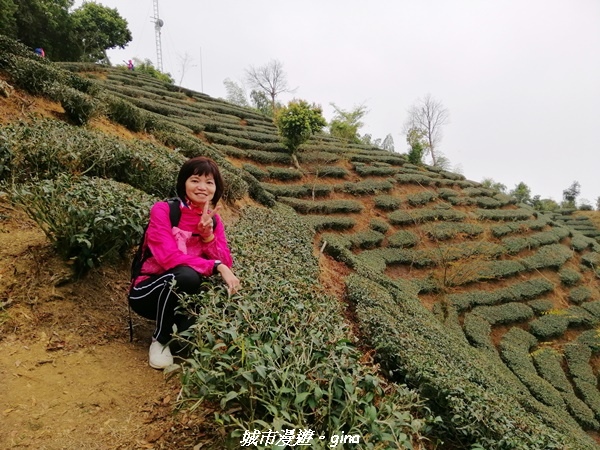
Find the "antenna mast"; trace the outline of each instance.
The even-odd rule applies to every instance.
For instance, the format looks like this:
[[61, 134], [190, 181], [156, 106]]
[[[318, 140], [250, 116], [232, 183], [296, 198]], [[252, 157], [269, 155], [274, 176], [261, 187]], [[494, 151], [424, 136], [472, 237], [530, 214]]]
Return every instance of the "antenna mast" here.
[[162, 50], [161, 41], [161, 29], [164, 24], [163, 20], [159, 18], [159, 13], [158, 0], [153, 0], [154, 13], [155, 35], [156, 42], [157, 60], [157, 67], [156, 67], [158, 71], [163, 72]]

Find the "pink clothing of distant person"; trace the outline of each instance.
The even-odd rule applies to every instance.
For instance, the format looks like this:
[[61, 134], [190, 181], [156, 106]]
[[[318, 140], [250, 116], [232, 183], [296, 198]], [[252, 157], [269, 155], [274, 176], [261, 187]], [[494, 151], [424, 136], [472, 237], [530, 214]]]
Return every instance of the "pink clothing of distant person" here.
[[156, 202], [151, 209], [149, 225], [146, 234], [144, 245], [149, 247], [152, 256], [145, 261], [142, 267], [140, 276], [134, 280], [134, 286], [146, 279], [151, 275], [157, 275], [178, 266], [188, 266], [207, 278], [213, 274], [215, 261], [218, 260], [231, 269], [233, 261], [226, 237], [223, 223], [219, 215], [215, 213], [214, 239], [208, 243], [203, 243], [197, 232], [202, 210], [180, 202], [181, 217], [177, 227], [171, 227], [169, 206], [167, 202]]

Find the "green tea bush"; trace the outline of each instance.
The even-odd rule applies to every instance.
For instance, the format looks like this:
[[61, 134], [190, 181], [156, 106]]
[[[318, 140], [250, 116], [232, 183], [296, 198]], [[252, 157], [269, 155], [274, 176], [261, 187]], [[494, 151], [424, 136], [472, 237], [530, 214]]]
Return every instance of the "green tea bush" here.
[[343, 231], [351, 229], [356, 225], [356, 221], [353, 217], [325, 215], [327, 216], [313, 215], [311, 216], [304, 216], [304, 219], [313, 227], [315, 231], [328, 230]]
[[504, 205], [499, 201], [491, 197], [487, 197], [479, 196], [473, 199], [476, 205], [480, 207], [480, 208], [489, 209], [494, 209], [499, 208]]
[[460, 221], [466, 218], [466, 214], [461, 211], [450, 209], [416, 209], [409, 211], [398, 210], [393, 212], [388, 215], [388, 219], [392, 225], [406, 225], [429, 221]]
[[553, 309], [554, 306], [552, 301], [548, 299], [542, 299], [537, 299], [526, 302], [528, 306], [530, 306], [536, 315], [541, 315]]
[[[358, 323], [371, 346], [377, 348], [384, 368], [391, 370], [408, 384], [421, 386], [434, 412], [440, 414], [446, 444], [452, 442], [455, 448], [476, 448], [497, 449], [517, 448], [546, 450], [550, 448], [564, 448], [568, 439], [577, 448], [593, 449], [595, 444], [565, 421], [554, 411], [525, 399], [525, 395], [504, 371], [499, 370], [478, 352], [465, 344], [464, 339], [447, 332], [444, 326], [427, 311], [413, 295], [390, 284], [383, 285], [356, 275], [351, 275], [346, 281], [349, 299], [355, 306]], [[537, 417], [548, 418], [547, 424], [542, 424]], [[531, 408], [539, 413], [524, 413]], [[568, 438], [563, 434], [568, 428], [570, 434]], [[523, 409], [518, 399], [523, 399]]]
[[600, 393], [597, 388], [597, 379], [589, 363], [592, 353], [590, 347], [579, 342], [570, 342], [564, 346], [564, 354], [569, 373], [577, 394], [594, 413], [597, 420], [600, 416]]
[[[184, 299], [184, 303], [200, 306], [196, 323], [185, 337], [192, 346], [191, 356], [182, 368], [182, 401], [193, 406], [208, 401], [217, 408], [218, 420], [231, 443], [238, 442], [242, 431], [260, 428], [277, 430], [309, 428], [326, 435], [346, 433], [359, 434], [363, 448], [403, 448], [428, 430], [427, 424], [434, 419], [413, 391], [386, 381], [371, 367], [360, 362], [361, 354], [350, 344], [348, 327], [344, 324], [339, 302], [327, 297], [321, 292], [317, 283], [318, 264], [312, 254], [312, 234], [302, 221], [286, 210], [279, 208], [269, 212], [270, 220], [257, 232], [255, 223], [263, 223], [264, 211], [255, 208], [247, 209], [231, 234], [231, 241], [244, 285], [244, 292], [230, 299], [221, 287], [210, 288], [208, 292]], [[324, 447], [317, 439], [313, 443], [317, 448]], [[281, 252], [284, 247], [294, 251]]]
[[316, 201], [304, 200], [288, 197], [282, 197], [278, 200], [292, 207], [298, 212], [305, 214], [325, 214], [348, 213], [357, 213], [363, 210], [363, 205], [359, 202], [351, 200], [328, 200]]
[[248, 151], [234, 147], [229, 145], [213, 144], [213, 147], [224, 154], [236, 158], [248, 158]]
[[502, 324], [525, 321], [533, 317], [534, 314], [532, 309], [525, 304], [517, 302], [511, 302], [499, 305], [491, 306], [480, 306], [473, 308], [472, 313], [480, 316], [487, 320], [491, 325]]
[[345, 168], [336, 166], [318, 166], [314, 168], [314, 172], [317, 176], [321, 177], [336, 178], [344, 178], [350, 174]]
[[595, 252], [591, 252], [584, 254], [581, 258], [581, 260], [584, 265], [596, 270], [600, 267], [600, 252], [599, 252], [593, 251]]
[[512, 301], [517, 302], [533, 299], [547, 293], [552, 291], [554, 287], [553, 283], [544, 278], [537, 278], [515, 283], [507, 287], [494, 290], [495, 291], [472, 290], [459, 294], [451, 294], [446, 297], [459, 311], [466, 310], [478, 305], [493, 305]]
[[399, 208], [401, 202], [400, 198], [392, 195], [386, 194], [382, 194], [374, 197], [373, 200], [376, 207], [383, 210], [390, 211], [394, 210]]
[[269, 173], [261, 168], [252, 164], [246, 163], [247, 164], [243, 164], [242, 169], [246, 171], [256, 178], [257, 180], [261, 180], [265, 179], [269, 177]]
[[4, 54], [0, 61], [0, 65], [8, 74], [13, 84], [31, 94], [44, 96], [58, 101], [57, 94], [60, 88], [65, 86], [67, 79], [66, 72], [40, 58], [35, 59], [11, 54]]
[[370, 220], [369, 227], [373, 230], [377, 231], [384, 234], [390, 229], [390, 225], [385, 221], [381, 219], [377, 218], [374, 218]]
[[573, 256], [571, 249], [564, 245], [560, 244], [553, 244], [551, 245], [547, 245], [542, 247], [532, 256], [520, 259], [521, 263], [529, 270], [533, 270], [545, 268], [551, 268], [558, 269]]
[[412, 206], [419, 206], [424, 205], [428, 203], [437, 199], [436, 193], [431, 191], [422, 191], [418, 193], [411, 194], [406, 197], [407, 202]]
[[363, 195], [373, 195], [383, 191], [386, 192], [392, 189], [393, 185], [389, 181], [383, 180], [365, 180], [357, 182], [350, 182], [344, 183], [335, 187], [335, 190], [339, 192], [343, 192], [358, 196]]
[[571, 384], [565, 374], [561, 364], [563, 358], [556, 350], [549, 348], [543, 348], [532, 353], [532, 358], [538, 373], [556, 389], [560, 392], [569, 412], [585, 430], [599, 430], [600, 424], [596, 419], [592, 410], [581, 400], [576, 395]]
[[590, 301], [592, 302], [587, 302], [582, 304], [581, 307], [590, 313], [594, 318], [599, 319], [600, 319], [600, 301]]
[[427, 186], [436, 185], [437, 183], [436, 179], [424, 175], [405, 173], [399, 173], [394, 177], [399, 183], [406, 184], [415, 184], [423, 186]]
[[124, 256], [134, 245], [138, 244], [148, 219], [148, 211], [156, 199], [126, 184], [100, 178], [74, 177], [64, 174], [58, 176], [56, 180], [44, 180], [25, 185], [15, 186], [12, 195], [13, 200], [39, 225], [60, 255], [72, 262], [76, 273], [80, 275], [106, 261], [113, 261]]
[[483, 209], [479, 209], [475, 211], [475, 213], [479, 220], [504, 221], [520, 221], [530, 219], [532, 215], [532, 211], [527, 209], [515, 209], [505, 210], [495, 209], [491, 210]]
[[107, 117], [114, 122], [124, 126], [131, 131], [136, 132], [140, 132], [145, 129], [146, 121], [146, 115], [144, 111], [138, 107], [132, 104], [128, 101], [113, 95], [107, 95], [102, 98], [104, 103]]
[[419, 244], [420, 240], [418, 236], [414, 233], [410, 231], [406, 230], [399, 230], [388, 237], [387, 243], [388, 247], [401, 248], [413, 247]]
[[67, 86], [58, 90], [56, 96], [59, 100], [69, 120], [76, 125], [85, 125], [94, 117], [100, 114], [100, 104], [98, 100], [89, 95]]
[[102, 133], [70, 126], [61, 122], [49, 120], [37, 120], [29, 124], [16, 124], [3, 128], [0, 132], [0, 147], [9, 149], [11, 155], [11, 170], [14, 181], [23, 182], [35, 178], [53, 178], [62, 173], [83, 174], [108, 178], [129, 184], [150, 194], [165, 198], [173, 195], [176, 175], [185, 159], [182, 155], [167, 148], [143, 141], [126, 141]]
[[303, 172], [297, 169], [289, 168], [284, 168], [268, 166], [265, 168], [268, 172], [270, 178], [277, 180], [285, 181], [292, 180], [297, 180], [303, 177]]
[[499, 238], [512, 233], [522, 233], [531, 230], [539, 230], [543, 229], [546, 225], [550, 224], [551, 220], [545, 217], [541, 217], [541, 218], [533, 220], [524, 221], [512, 223], [506, 223], [499, 225], [495, 225], [489, 228], [494, 236]]
[[579, 286], [571, 289], [569, 293], [568, 298], [570, 302], [578, 305], [589, 300], [592, 295], [591, 289], [586, 286]]
[[582, 277], [581, 273], [572, 269], [566, 268], [562, 268], [558, 273], [561, 283], [566, 286], [575, 286], [581, 281]]
[[504, 335], [500, 343], [500, 353], [502, 358], [506, 364], [531, 392], [533, 396], [543, 403], [556, 409], [561, 412], [566, 409], [561, 396], [552, 385], [538, 375], [535, 367], [529, 355], [530, 348], [534, 347], [537, 343], [537, 339], [532, 335], [517, 327], [513, 327]]
[[351, 243], [351, 249], [363, 249], [372, 248], [380, 246], [384, 238], [383, 234], [377, 231], [373, 230], [366, 230], [351, 234], [346, 234], [345, 236]]
[[476, 348], [483, 350], [487, 353], [497, 353], [496, 347], [494, 345], [491, 338], [491, 333], [492, 331], [490, 322], [483, 317], [483, 316], [471, 313], [465, 314], [463, 324], [464, 332], [470, 344]]
[[359, 165], [355, 164], [354, 169], [358, 175], [362, 177], [381, 176], [393, 176], [398, 173], [399, 169], [396, 167], [384, 167], [386, 166], [381, 167], [365, 165]]
[[501, 206], [504, 206], [516, 203], [516, 199], [513, 197], [509, 195], [502, 193], [496, 193], [493, 197], [495, 200], [499, 202]]
[[440, 223], [434, 223], [423, 225], [422, 229], [430, 239], [438, 241], [448, 240], [454, 238], [458, 235], [465, 235], [469, 237], [474, 237], [484, 233], [484, 229], [480, 224], [460, 223], [442, 222]]
[[454, 197], [459, 197], [461, 196], [461, 192], [448, 188], [439, 188], [437, 192], [439, 197], [445, 200], [447, 200]]
[[381, 162], [397, 166], [402, 166], [406, 160], [399, 155], [393, 155], [388, 153], [388, 155], [376, 155], [371, 150], [367, 156], [367, 154], [357, 155], [350, 156], [349, 160], [352, 162], [359, 162], [368, 163]]
[[570, 321], [570, 319], [567, 311], [563, 310], [549, 310], [542, 316], [534, 320], [530, 323], [529, 330], [533, 335], [540, 339], [545, 340], [561, 336], [565, 333], [568, 328]]
[[585, 235], [579, 232], [573, 232], [571, 240], [571, 245], [574, 250], [578, 252], [582, 252], [585, 250], [598, 250], [598, 242], [592, 238]]
[[312, 152], [305, 151], [301, 151], [298, 155], [298, 159], [300, 163], [308, 163], [312, 164], [321, 163], [325, 163], [330, 164], [340, 160], [340, 156], [330, 152], [320, 151], [310, 151]]
[[284, 153], [270, 152], [246, 148], [247, 157], [250, 159], [261, 164], [272, 164], [276, 163], [285, 164], [291, 164], [291, 158], [289, 154]]

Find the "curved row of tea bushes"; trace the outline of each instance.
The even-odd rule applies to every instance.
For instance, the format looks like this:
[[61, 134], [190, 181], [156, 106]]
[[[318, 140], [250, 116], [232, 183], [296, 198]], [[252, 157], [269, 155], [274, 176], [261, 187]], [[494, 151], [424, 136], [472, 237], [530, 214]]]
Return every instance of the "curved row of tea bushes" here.
[[576, 395], [574, 390], [565, 373], [561, 364], [563, 357], [556, 350], [549, 348], [541, 348], [531, 354], [533, 362], [539, 374], [555, 388], [561, 395], [569, 412], [585, 430], [596, 430], [600, 429], [600, 422], [596, 419], [593, 411], [580, 399]]
[[548, 225], [552, 223], [551, 219], [548, 216], [540, 214], [537, 219], [504, 223], [491, 226], [490, 229], [494, 237], [500, 238], [509, 234], [518, 233], [523, 233], [532, 230], [543, 230]]
[[369, 179], [356, 182], [348, 182], [339, 184], [334, 187], [335, 192], [342, 192], [357, 196], [372, 195], [382, 192], [388, 192], [393, 188], [393, 184], [386, 180], [370, 180]]
[[366, 230], [362, 231], [340, 235], [335, 235], [324, 233], [321, 237], [321, 241], [329, 241], [333, 239], [337, 240], [340, 244], [349, 249], [366, 249], [380, 246], [384, 238], [383, 234], [374, 230]]
[[328, 200], [314, 201], [298, 199], [290, 197], [280, 197], [279, 201], [292, 207], [298, 212], [302, 214], [328, 214], [351, 213], [357, 213], [362, 211], [364, 207], [362, 203], [351, 200]]
[[[382, 366], [404, 380], [410, 386], [421, 386], [431, 401], [428, 405], [441, 416], [446, 432], [446, 440], [458, 448], [469, 448], [476, 443], [489, 450], [510, 448], [535, 449], [565, 448], [570, 445], [582, 450], [596, 448], [593, 440], [584, 434], [574, 421], [560, 419], [555, 410], [529, 400], [506, 376], [462, 340], [447, 331], [420, 303], [411, 293], [402, 291], [383, 281], [376, 282], [354, 273], [346, 279], [349, 298], [354, 305], [362, 333], [373, 347], [377, 349]], [[534, 415], [526, 411], [538, 411]]]
[[330, 195], [333, 190], [332, 185], [306, 183], [301, 185], [297, 184], [280, 184], [260, 183], [263, 188], [277, 197], [292, 197], [296, 198], [311, 197], [326, 197]]
[[570, 235], [569, 229], [562, 227], [553, 227], [552, 230], [540, 232], [524, 237], [508, 237], [501, 240], [502, 245], [506, 248], [507, 253], [512, 254], [516, 254], [522, 251], [537, 248], [544, 245], [552, 244], [556, 244]]
[[411, 225], [417, 223], [431, 221], [463, 221], [468, 216], [463, 212], [458, 210], [442, 208], [434, 209], [427, 209], [423, 208], [408, 211], [398, 210], [388, 214], [388, 220], [393, 225]]
[[269, 221], [264, 221], [266, 211], [261, 208], [245, 208], [230, 233], [230, 242], [245, 289], [231, 299], [222, 287], [216, 286], [197, 296], [185, 299], [184, 304], [199, 305], [197, 324], [184, 336], [192, 347], [188, 363], [182, 366], [182, 401], [193, 405], [208, 402], [218, 415], [223, 434], [229, 435], [232, 446], [239, 446], [240, 430], [267, 429], [313, 429], [317, 434], [310, 448], [325, 448], [328, 443], [320, 442], [318, 436], [349, 434], [360, 436], [360, 448], [409, 448], [430, 435], [436, 418], [426, 409], [416, 392], [386, 380], [371, 365], [361, 362], [361, 355], [351, 343], [352, 337], [339, 301], [324, 294], [317, 282], [319, 265], [312, 253], [313, 232], [290, 208], [277, 207], [268, 211]]
[[479, 315], [492, 325], [503, 324], [526, 321], [532, 318], [534, 315], [532, 308], [523, 303], [515, 302], [511, 302], [493, 306], [478, 306], [472, 309], [472, 314]]
[[593, 352], [589, 346], [583, 343], [575, 341], [569, 343], [564, 346], [564, 354], [567, 367], [571, 377], [572, 382], [578, 395], [594, 413], [596, 420], [600, 420], [600, 393], [598, 390], [596, 377], [589, 363], [591, 357]]
[[432, 223], [426, 224], [421, 227], [421, 230], [425, 232], [428, 238], [435, 241], [441, 241], [453, 239], [459, 235], [462, 236], [475, 237], [480, 235], [485, 231], [484, 227], [478, 224], [456, 222], [443, 222], [439, 223]]

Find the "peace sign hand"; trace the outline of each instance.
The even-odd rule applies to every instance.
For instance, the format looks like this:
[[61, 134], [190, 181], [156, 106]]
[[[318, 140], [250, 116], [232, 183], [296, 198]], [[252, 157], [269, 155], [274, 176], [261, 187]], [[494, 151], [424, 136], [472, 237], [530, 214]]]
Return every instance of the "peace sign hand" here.
[[213, 234], [213, 217], [221, 208], [220, 204], [213, 210], [209, 213], [208, 208], [209, 203], [206, 201], [203, 211], [202, 215], [198, 224], [198, 228], [199, 234], [202, 239], [206, 241], [210, 239]]

